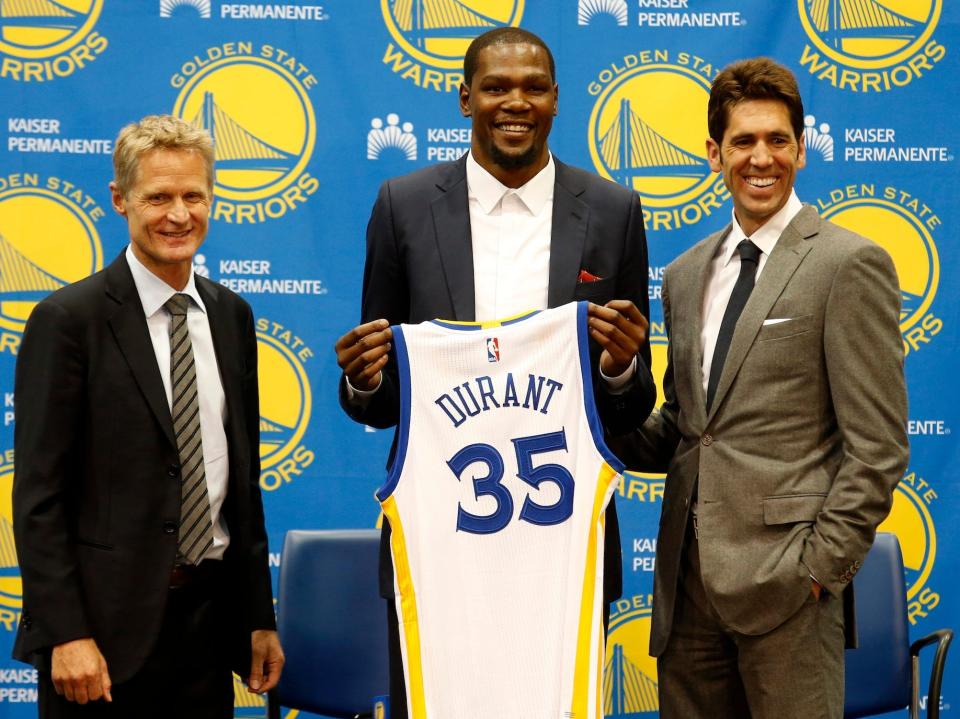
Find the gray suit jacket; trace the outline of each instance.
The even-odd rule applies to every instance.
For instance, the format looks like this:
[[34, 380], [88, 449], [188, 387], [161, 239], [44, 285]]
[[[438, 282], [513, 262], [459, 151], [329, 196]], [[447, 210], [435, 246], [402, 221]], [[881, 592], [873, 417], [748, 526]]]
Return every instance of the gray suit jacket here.
[[766, 634], [797, 612], [809, 594], [811, 574], [835, 597], [844, 594], [873, 540], [876, 527], [889, 512], [894, 488], [906, 467], [908, 450], [902, 340], [899, 329], [900, 293], [893, 262], [880, 246], [819, 218], [815, 209], [806, 205], [782, 233], [737, 324], [711, 410], [707, 412], [701, 377], [701, 306], [711, 260], [730, 227], [703, 240], [668, 266], [663, 285], [663, 308], [670, 340], [664, 405], [617, 448], [631, 468], [668, 472], [657, 545], [651, 654], [662, 654], [671, 631], [681, 554], [694, 486], [698, 483], [699, 545], [705, 591], [719, 615], [733, 630], [750, 635]]

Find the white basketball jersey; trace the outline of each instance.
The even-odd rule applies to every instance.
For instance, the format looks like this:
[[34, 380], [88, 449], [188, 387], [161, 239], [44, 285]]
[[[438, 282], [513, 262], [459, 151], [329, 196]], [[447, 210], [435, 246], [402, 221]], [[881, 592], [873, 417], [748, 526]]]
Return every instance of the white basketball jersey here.
[[410, 719], [602, 719], [600, 680], [604, 650], [602, 614], [604, 512], [623, 466], [605, 446], [594, 402], [588, 348], [586, 303], [572, 304], [491, 324], [435, 321], [393, 328], [401, 391], [401, 413], [396, 452], [385, 484], [376, 494], [392, 527], [391, 544]]

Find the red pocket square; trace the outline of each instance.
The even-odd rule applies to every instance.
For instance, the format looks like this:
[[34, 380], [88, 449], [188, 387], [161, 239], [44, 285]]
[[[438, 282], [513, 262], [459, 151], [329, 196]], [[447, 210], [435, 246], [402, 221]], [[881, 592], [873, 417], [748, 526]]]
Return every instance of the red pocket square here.
[[598, 281], [602, 279], [602, 278], [589, 272], [585, 269], [581, 269], [578, 276], [578, 283], [589, 283]]

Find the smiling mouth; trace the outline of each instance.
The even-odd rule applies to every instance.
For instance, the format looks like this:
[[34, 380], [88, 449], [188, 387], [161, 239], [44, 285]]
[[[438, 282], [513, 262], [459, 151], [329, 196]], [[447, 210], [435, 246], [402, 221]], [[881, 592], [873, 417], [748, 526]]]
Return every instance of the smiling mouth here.
[[745, 182], [752, 187], [763, 189], [773, 186], [777, 182], [777, 177], [744, 177]]
[[507, 134], [518, 135], [524, 134], [532, 130], [532, 125], [522, 123], [510, 122], [503, 122], [501, 123], [495, 123], [494, 127], [498, 130]]
[[171, 231], [161, 232], [162, 235], [169, 238], [177, 239], [181, 239], [191, 234], [192, 229], [188, 229], [181, 231]]

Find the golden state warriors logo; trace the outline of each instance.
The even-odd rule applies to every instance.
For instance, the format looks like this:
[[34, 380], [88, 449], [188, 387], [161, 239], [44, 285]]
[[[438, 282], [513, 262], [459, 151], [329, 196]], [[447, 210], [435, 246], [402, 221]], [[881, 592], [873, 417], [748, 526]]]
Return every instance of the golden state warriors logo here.
[[884, 247], [894, 260], [902, 291], [902, 305], [900, 323], [906, 353], [918, 351], [943, 329], [943, 320], [930, 311], [940, 282], [940, 260], [932, 233], [940, 224], [940, 219], [926, 203], [910, 193], [892, 186], [881, 187], [871, 184], [845, 186], [829, 192], [829, 200], [818, 201], [822, 217], [870, 239]]
[[103, 262], [101, 243], [95, 224], [105, 213], [85, 191], [72, 183], [56, 177], [43, 178], [33, 172], [0, 177], [0, 351], [16, 352], [25, 322], [36, 303], [51, 292], [101, 269]]
[[232, 223], [259, 223], [282, 217], [302, 204], [318, 189], [319, 182], [305, 171], [314, 151], [316, 136], [316, 119], [309, 91], [318, 81], [301, 62], [282, 49], [267, 45], [255, 49], [252, 42], [240, 42], [209, 48], [204, 56], [197, 56], [183, 64], [170, 83], [181, 90], [173, 108], [173, 114], [208, 130], [214, 136], [216, 159], [214, 219]]
[[14, 541], [12, 505], [12, 489], [14, 473], [9, 465], [0, 470], [0, 626], [8, 631], [15, 631], [22, 606], [22, 582], [20, 577]]
[[312, 351], [290, 330], [277, 323], [261, 317], [257, 322], [260, 405], [260, 428], [261, 488], [266, 491], [273, 491], [296, 479], [314, 460], [315, 454], [301, 443], [309, 423], [312, 409], [312, 394], [303, 363], [313, 355]]
[[590, 94], [598, 95], [588, 124], [588, 140], [591, 157], [599, 174], [637, 191], [643, 200], [645, 225], [648, 230], [672, 230], [696, 224], [720, 208], [729, 195], [721, 178], [711, 173], [706, 154], [706, 111], [711, 81], [716, 73], [712, 65], [690, 53], [680, 52], [673, 59], [665, 49], [630, 54], [599, 73], [596, 81], [587, 86]]
[[462, 80], [462, 60], [467, 47], [474, 37], [488, 30], [501, 26], [517, 26], [521, 22], [525, 0], [381, 0], [381, 9], [385, 24], [393, 40], [387, 47], [383, 60], [393, 72], [421, 87], [439, 91], [457, 91]]
[[96, 59], [107, 48], [108, 40], [93, 30], [102, 10], [103, 0], [0, 0], [0, 78], [26, 82], [42, 82], [68, 76]]
[[811, 43], [805, 46], [800, 61], [814, 76], [836, 87], [854, 92], [880, 92], [906, 86], [932, 69], [946, 55], [946, 48], [932, 37], [940, 17], [943, 0], [797, 0], [801, 23]]
[[656, 659], [649, 656], [648, 651], [651, 628], [651, 595], [638, 595], [620, 599], [614, 605], [611, 613], [603, 678], [604, 715], [609, 719], [630, 719], [659, 711]]
[[928, 585], [937, 555], [937, 536], [933, 518], [930, 510], [937, 500], [938, 495], [934, 488], [915, 471], [908, 470], [895, 491], [893, 505], [890, 515], [877, 530], [897, 534], [903, 556], [906, 574], [907, 587], [908, 615], [913, 625], [940, 604], [940, 595]]

